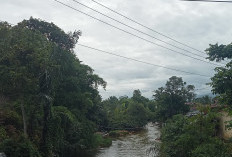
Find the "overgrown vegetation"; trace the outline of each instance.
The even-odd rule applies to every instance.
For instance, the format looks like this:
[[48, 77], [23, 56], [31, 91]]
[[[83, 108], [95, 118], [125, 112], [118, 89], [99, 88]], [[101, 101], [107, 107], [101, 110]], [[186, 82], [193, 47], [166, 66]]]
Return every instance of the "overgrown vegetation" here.
[[162, 142], [161, 147], [161, 156], [166, 157], [198, 157], [202, 156], [207, 157], [230, 157], [232, 152], [228, 149], [232, 146], [223, 142], [219, 137], [217, 132], [219, 127], [218, 118], [217, 114], [211, 112], [207, 113], [209, 114], [203, 115], [205, 114], [200, 114], [196, 116], [189, 118], [183, 115], [177, 115], [173, 116], [173, 118], [168, 120], [165, 127], [162, 130], [162, 134], [161, 138]]
[[[165, 124], [162, 129], [160, 157], [229, 157], [232, 152], [232, 147], [229, 141], [226, 142], [219, 138], [218, 133], [218, 114], [207, 107], [213, 101], [210, 97], [206, 96], [199, 98], [195, 98], [194, 89], [194, 85], [188, 85], [183, 81], [181, 77], [173, 76], [168, 80], [164, 87], [161, 87], [154, 91], [153, 100], [144, 97], [139, 90], [133, 91], [133, 96], [130, 98], [126, 96], [118, 97], [112, 96], [103, 101], [98, 91], [99, 86], [106, 87], [106, 82], [100, 77], [94, 73], [92, 68], [87, 65], [82, 64], [74, 52], [74, 48], [82, 32], [78, 31], [66, 33], [54, 24], [32, 18], [21, 22], [15, 26], [11, 26], [6, 23], [0, 23], [0, 144], [0, 152], [4, 152], [10, 157], [51, 157], [55, 155], [60, 157], [75, 156], [80, 151], [94, 148], [110, 146], [113, 141], [109, 138], [104, 137], [96, 131], [109, 131], [110, 137], [117, 137], [123, 135], [127, 135], [129, 131], [141, 130], [148, 121], [156, 121]], [[216, 73], [212, 80], [213, 93], [218, 95], [221, 104], [227, 104], [229, 113], [231, 111], [232, 93], [232, 64], [231, 62], [225, 67], [216, 68]], [[226, 46], [211, 45], [207, 50], [210, 60], [216, 60], [231, 59], [231, 44]], [[204, 106], [200, 110], [200, 114], [190, 117], [184, 116], [190, 109], [187, 104], [193, 102]]]
[[166, 84], [165, 87], [161, 87], [157, 90], [155, 90], [154, 99], [157, 105], [156, 116], [157, 120], [161, 122], [165, 122], [169, 117], [170, 119], [173, 115], [180, 114], [184, 114], [188, 112], [189, 108], [185, 103], [193, 101], [195, 97], [195, 95], [193, 91], [195, 87], [192, 85], [187, 85], [186, 87], [186, 82], [183, 81], [181, 77], [178, 77], [174, 76], [170, 78], [169, 79]]
[[[226, 110], [231, 116], [232, 98], [231, 100], [232, 88], [232, 79], [231, 75], [232, 67], [232, 63], [231, 61], [224, 67], [219, 67], [215, 68], [216, 74], [211, 78], [212, 82], [210, 84], [213, 89], [213, 93], [218, 95], [215, 100], [213, 100], [207, 96], [200, 98], [195, 99], [194, 102], [201, 105], [200, 114], [192, 116], [191, 118], [180, 114], [172, 116], [166, 121], [165, 125], [162, 130], [162, 134], [161, 138], [162, 142], [160, 152], [161, 157], [215, 157], [227, 157], [231, 156], [232, 152], [232, 145], [231, 140], [227, 141], [221, 138], [222, 137], [218, 134], [219, 128], [219, 120], [220, 114], [218, 114], [218, 109], [209, 110], [209, 106], [213, 101], [219, 105], [226, 105]], [[209, 55], [208, 59], [212, 61], [216, 60], [218, 62], [226, 59], [230, 60], [232, 58], [231, 54], [231, 44], [227, 45], [220, 45], [216, 44], [210, 46], [206, 51]], [[231, 122], [228, 122], [227, 127], [231, 127]], [[163, 102], [162, 104], [164, 107], [167, 103]], [[166, 114], [160, 114], [161, 117]], [[171, 105], [175, 105], [172, 102]]]
[[104, 130], [132, 130], [141, 129], [149, 120], [153, 120], [154, 108], [154, 102], [142, 96], [140, 90], [135, 90], [132, 98], [124, 97], [117, 98], [112, 97], [102, 102], [101, 96], [98, 91], [98, 86], [106, 87], [106, 82], [97, 75], [93, 73], [93, 69], [87, 65], [82, 64], [74, 53], [74, 48], [81, 34], [80, 30], [67, 34], [53, 23], [49, 23], [37, 19], [31, 18], [21, 22], [15, 26], [11, 26], [6, 23], [0, 23], [0, 125], [0, 152], [4, 152], [10, 157], [25, 156], [41, 156], [48, 157], [56, 155], [61, 156], [75, 156], [80, 151], [99, 147], [111, 145], [111, 139], [95, 133]]
[[118, 98], [113, 96], [106, 100], [102, 102], [104, 110], [107, 114], [108, 125], [102, 129], [111, 130], [137, 130], [142, 129], [145, 124], [150, 120], [154, 120], [154, 114], [153, 110], [155, 105], [154, 102], [142, 96], [140, 91], [136, 89], [133, 93], [133, 98], [123, 97]]
[[101, 97], [97, 89], [100, 86], [106, 87], [106, 83], [103, 79], [96, 75], [90, 67], [81, 63], [74, 53], [73, 49], [81, 33], [77, 31], [67, 34], [54, 24], [31, 18], [30, 20], [25, 20], [17, 25], [12, 27], [6, 23], [0, 23], [0, 112], [0, 121], [1, 125], [0, 130], [0, 151], [6, 153], [9, 157], [20, 156], [52, 156], [56, 154], [60, 156], [70, 156], [81, 150], [96, 147], [95, 140], [96, 124], [103, 124], [104, 122], [100, 116], [103, 112], [100, 107]]

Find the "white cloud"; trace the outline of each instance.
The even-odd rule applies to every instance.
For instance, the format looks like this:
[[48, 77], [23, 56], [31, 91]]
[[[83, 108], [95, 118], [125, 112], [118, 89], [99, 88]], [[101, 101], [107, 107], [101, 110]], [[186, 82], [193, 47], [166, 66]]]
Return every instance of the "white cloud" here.
[[[1, 2], [0, 16], [0, 20], [5, 20], [11, 23], [16, 23], [28, 18], [31, 16], [43, 19], [49, 22], [53, 22], [67, 32], [77, 30], [81, 30], [83, 34], [79, 41], [82, 44], [119, 54], [125, 56], [148, 62], [182, 70], [212, 76], [214, 72], [213, 70], [214, 66], [185, 57], [179, 54], [174, 53], [146, 42], [108, 26], [100, 22], [85, 16], [57, 3], [53, 0], [42, 0], [38, 1], [22, 0], [15, 1], [10, 0]], [[156, 30], [188, 44], [197, 49], [203, 51], [207, 48], [209, 43], [213, 44], [217, 42], [226, 44], [231, 41], [232, 30], [230, 17], [232, 13], [232, 5], [204, 3], [186, 2], [175, 0], [156, 0], [152, 1], [148, 0], [113, 0], [109, 1], [103, 0], [98, 1]], [[165, 83], [171, 75], [182, 76], [187, 83], [196, 85], [196, 88], [205, 88], [203, 83], [211, 81], [210, 79], [198, 76], [186, 75], [182, 73], [143, 64], [119, 58], [84, 48], [77, 45], [76, 49], [76, 53], [80, 60], [89, 65], [94, 69], [96, 73], [102, 77], [109, 83], [106, 91], [99, 89], [104, 98], [113, 95], [131, 95], [134, 89], [141, 89], [144, 95], [151, 98], [152, 91], [165, 84]], [[90, 0], [81, 0], [80, 2], [84, 3], [104, 13], [145, 32], [170, 43], [175, 44], [174, 42], [131, 22], [97, 5]], [[129, 29], [100, 15], [80, 6], [71, 0], [60, 0], [63, 2], [88, 13], [125, 30], [141, 36], [145, 38], [163, 45], [168, 46]], [[200, 94], [209, 92], [210, 89], [196, 91]], [[185, 47], [188, 51], [195, 51]], [[184, 53], [188, 52], [180, 51]]]

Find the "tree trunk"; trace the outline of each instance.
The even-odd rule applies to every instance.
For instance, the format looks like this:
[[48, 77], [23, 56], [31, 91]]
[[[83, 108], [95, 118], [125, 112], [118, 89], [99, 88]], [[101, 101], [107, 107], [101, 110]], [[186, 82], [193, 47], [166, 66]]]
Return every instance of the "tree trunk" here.
[[23, 119], [23, 123], [24, 133], [25, 137], [27, 137], [27, 131], [26, 118], [25, 111], [23, 103], [22, 102], [20, 106], [21, 106], [22, 115]]
[[51, 145], [51, 141], [49, 139], [49, 130], [48, 126], [49, 128], [48, 124], [51, 117], [51, 105], [49, 101], [50, 100], [45, 100], [44, 105], [43, 103], [44, 117], [44, 121], [42, 135], [42, 145], [43, 153], [44, 151], [46, 155], [44, 156], [46, 157], [50, 157], [52, 156]]

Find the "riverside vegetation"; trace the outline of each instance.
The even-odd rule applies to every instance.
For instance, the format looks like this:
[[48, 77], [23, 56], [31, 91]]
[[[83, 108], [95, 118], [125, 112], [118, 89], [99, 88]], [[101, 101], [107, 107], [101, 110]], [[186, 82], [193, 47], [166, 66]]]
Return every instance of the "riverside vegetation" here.
[[[112, 96], [105, 100], [102, 99], [98, 91], [99, 86], [106, 88], [107, 83], [102, 78], [95, 74], [92, 68], [87, 65], [81, 63], [74, 51], [75, 45], [81, 35], [80, 31], [66, 33], [54, 24], [33, 18], [21, 22], [13, 27], [6, 22], [0, 22], [0, 152], [5, 152], [8, 157], [30, 157], [75, 156], [82, 151], [111, 145], [111, 138], [102, 136], [96, 132], [105, 131], [111, 131], [110, 135], [116, 137], [120, 134], [126, 134], [126, 132], [116, 130], [122, 130], [133, 131], [143, 128], [145, 124], [150, 121], [163, 123], [167, 123], [162, 129], [160, 152], [160, 156], [165, 157], [198, 157], [202, 156], [207, 157], [225, 157], [230, 156], [232, 148], [230, 142], [220, 139], [218, 135], [218, 115], [215, 111], [207, 110], [207, 114], [202, 114], [189, 118], [184, 115], [190, 110], [185, 102], [197, 102], [202, 104], [206, 104], [210, 101], [209, 97], [197, 98], [193, 91], [195, 87], [192, 85], [188, 85], [179, 77], [174, 76], [170, 78], [164, 86], [154, 91], [153, 101], [144, 97], [139, 90], [133, 91], [133, 96], [130, 98], [126, 96], [118, 97]], [[216, 73], [212, 80], [213, 92], [218, 95], [221, 104], [227, 104], [230, 112], [231, 96], [232, 92], [231, 69], [232, 63], [228, 63], [226, 68], [216, 68]], [[211, 45], [207, 51], [209, 55], [209, 59], [219, 61], [226, 58], [231, 59], [231, 45], [225, 46]]]
[[113, 102], [114, 96], [103, 102], [98, 91], [98, 86], [106, 87], [106, 82], [100, 77], [93, 73], [93, 69], [87, 65], [82, 64], [75, 54], [73, 50], [82, 32], [77, 31], [66, 33], [54, 24], [37, 19], [32, 18], [21, 22], [17, 25], [11, 26], [7, 23], [0, 23], [0, 114], [0, 152], [4, 152], [8, 157], [24, 156], [22, 157], [51, 156], [55, 155], [64, 156], [75, 156], [80, 151], [96, 148], [99, 146], [106, 146], [111, 144], [111, 140], [94, 133], [105, 128], [111, 131], [110, 127], [124, 128], [129, 127], [131, 128], [144, 126], [148, 120], [149, 114], [151, 112], [148, 108], [150, 100], [142, 97], [140, 91], [135, 91], [133, 98], [123, 97], [115, 100], [109, 109], [107, 103]]

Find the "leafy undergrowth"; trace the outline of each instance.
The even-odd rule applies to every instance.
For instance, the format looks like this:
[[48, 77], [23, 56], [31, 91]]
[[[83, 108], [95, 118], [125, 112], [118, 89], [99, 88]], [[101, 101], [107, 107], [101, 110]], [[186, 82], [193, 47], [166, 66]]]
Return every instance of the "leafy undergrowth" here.
[[94, 135], [95, 147], [108, 147], [112, 145], [112, 139], [109, 137], [103, 137], [103, 136], [99, 134], [96, 134]]

